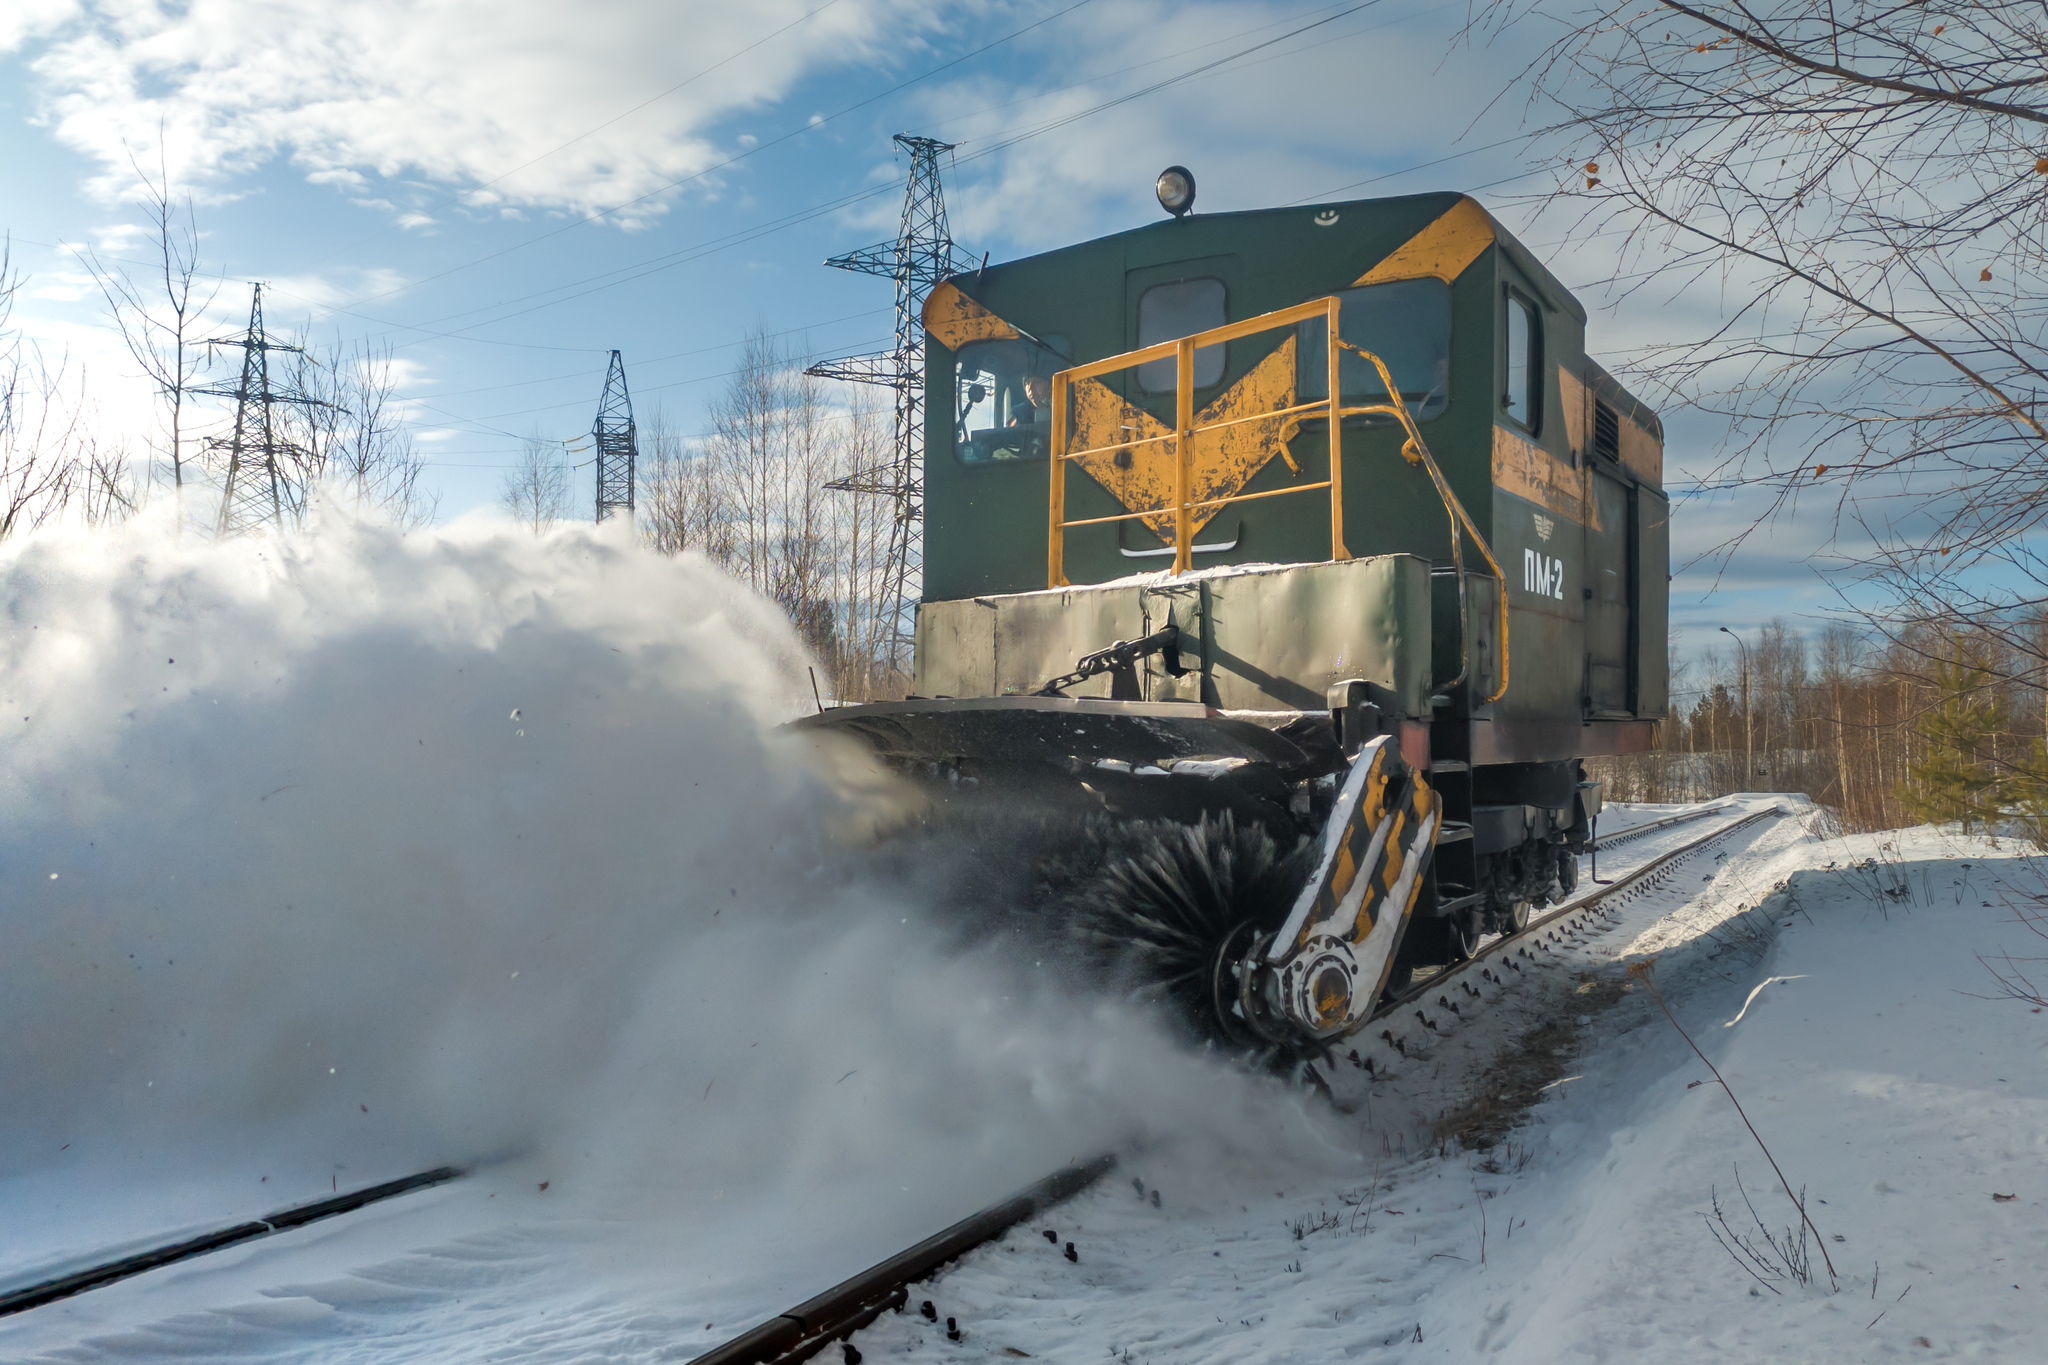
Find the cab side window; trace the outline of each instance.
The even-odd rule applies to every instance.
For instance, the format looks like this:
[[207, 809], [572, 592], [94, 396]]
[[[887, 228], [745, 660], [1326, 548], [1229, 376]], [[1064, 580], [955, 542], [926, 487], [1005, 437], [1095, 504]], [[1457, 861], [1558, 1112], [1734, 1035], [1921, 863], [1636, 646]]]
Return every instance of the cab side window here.
[[[1221, 279], [1199, 278], [1158, 285], [1144, 291], [1138, 303], [1138, 344], [1140, 348], [1177, 339], [1226, 324], [1225, 286]], [[1196, 388], [1208, 387], [1221, 381], [1225, 369], [1226, 345], [1214, 344], [1197, 348], [1193, 361], [1193, 383]], [[1176, 391], [1176, 366], [1172, 358], [1147, 362], [1138, 367], [1139, 384], [1145, 392], [1158, 394]]]
[[1532, 299], [1511, 288], [1504, 295], [1505, 324], [1503, 328], [1505, 343], [1504, 386], [1501, 398], [1501, 409], [1508, 418], [1534, 435], [1540, 429], [1542, 382], [1542, 327], [1540, 310]]

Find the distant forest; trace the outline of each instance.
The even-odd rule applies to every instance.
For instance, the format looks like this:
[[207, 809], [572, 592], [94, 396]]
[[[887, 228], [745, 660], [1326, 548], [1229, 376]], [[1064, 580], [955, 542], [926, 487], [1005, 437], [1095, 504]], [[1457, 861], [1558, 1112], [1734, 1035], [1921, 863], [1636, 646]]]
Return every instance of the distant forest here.
[[1833, 812], [1847, 831], [1870, 831], [1930, 822], [2005, 829], [2026, 838], [2048, 830], [2048, 619], [1944, 628], [1922, 622], [1879, 640], [1839, 622], [1808, 636], [1779, 620], [1764, 627], [1739, 650], [1673, 665], [1672, 707], [1651, 753], [1588, 761], [1588, 775], [1605, 779], [1607, 800], [1682, 803], [1744, 791], [1802, 792]]

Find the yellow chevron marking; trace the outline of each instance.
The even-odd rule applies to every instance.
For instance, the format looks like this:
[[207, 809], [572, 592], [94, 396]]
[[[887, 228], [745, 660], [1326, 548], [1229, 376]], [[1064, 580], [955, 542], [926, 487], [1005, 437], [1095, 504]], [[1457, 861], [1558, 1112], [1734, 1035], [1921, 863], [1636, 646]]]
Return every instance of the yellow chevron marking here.
[[1483, 208], [1471, 197], [1461, 197], [1458, 203], [1353, 282], [1353, 287], [1433, 276], [1452, 283], [1496, 240], [1493, 221]]
[[1016, 328], [970, 297], [949, 281], [938, 285], [928, 296], [922, 312], [924, 328], [949, 349], [956, 351], [976, 341], [1019, 339], [1021, 334]]
[[1492, 473], [1494, 484], [1502, 490], [1534, 502], [1554, 514], [1596, 531], [1601, 529], [1591, 483], [1592, 474], [1590, 465], [1577, 469], [1518, 434], [1498, 425], [1493, 428]]
[[[1086, 379], [1072, 385], [1070, 449], [1099, 451], [1075, 461], [1128, 511], [1161, 513], [1143, 520], [1163, 541], [1173, 539], [1173, 517], [1165, 510], [1173, 504], [1176, 460], [1172, 428], [1146, 410], [1123, 399], [1098, 380]], [[1234, 496], [1276, 455], [1294, 464], [1285, 446], [1298, 430], [1299, 418], [1256, 418], [1258, 414], [1294, 406], [1298, 389], [1296, 339], [1290, 332], [1281, 344], [1196, 416], [1197, 425], [1254, 418], [1197, 435], [1193, 441], [1192, 502]], [[978, 341], [1019, 339], [1023, 333], [948, 281], [929, 294], [922, 315], [927, 332], [955, 351]], [[1199, 532], [1221, 508], [1193, 512], [1193, 530]]]
[[1356, 868], [1352, 849], [1348, 841], [1340, 849], [1330, 885], [1330, 895], [1333, 900], [1339, 900], [1344, 896], [1356, 874]]
[[[1170, 427], [1093, 379], [1074, 384], [1072, 449], [1097, 451], [1074, 460], [1129, 511], [1149, 511], [1172, 506], [1175, 478], [1175, 456]], [[1298, 428], [1299, 418], [1271, 416], [1197, 434], [1192, 440], [1191, 502], [1233, 496], [1276, 455], [1286, 456], [1286, 444]], [[1275, 350], [1195, 416], [1196, 425], [1230, 421], [1293, 406], [1297, 390], [1296, 337], [1290, 333]], [[1143, 520], [1163, 540], [1172, 540], [1173, 518], [1165, 512]], [[1193, 530], [1198, 532], [1221, 508], [1193, 512]]]

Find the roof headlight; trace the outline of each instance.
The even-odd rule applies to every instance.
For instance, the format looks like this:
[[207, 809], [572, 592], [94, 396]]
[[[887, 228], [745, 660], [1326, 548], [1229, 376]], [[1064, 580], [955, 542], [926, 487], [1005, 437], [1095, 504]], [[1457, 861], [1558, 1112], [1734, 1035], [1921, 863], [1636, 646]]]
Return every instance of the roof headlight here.
[[1156, 184], [1156, 192], [1160, 205], [1170, 214], [1178, 218], [1190, 213], [1196, 198], [1196, 182], [1191, 172], [1183, 166], [1175, 165], [1167, 168], [1159, 174]]

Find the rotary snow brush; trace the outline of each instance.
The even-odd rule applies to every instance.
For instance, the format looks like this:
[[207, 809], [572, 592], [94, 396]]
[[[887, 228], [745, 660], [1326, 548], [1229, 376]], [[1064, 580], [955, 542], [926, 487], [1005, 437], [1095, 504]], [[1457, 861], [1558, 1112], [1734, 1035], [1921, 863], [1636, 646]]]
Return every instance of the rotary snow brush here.
[[[1176, 727], [1060, 726], [1059, 747], [1084, 753], [1058, 762], [1027, 762], [1025, 744], [1011, 742], [1005, 763], [967, 755], [897, 763], [930, 792], [930, 808], [884, 844], [883, 860], [951, 906], [962, 942], [1015, 941], [1019, 949], [1089, 983], [1158, 1003], [1198, 1037], [1278, 1058], [1307, 1056], [1361, 1025], [1394, 977], [1402, 934], [1427, 884], [1442, 804], [1424, 774], [1406, 765], [1392, 736], [1375, 736], [1347, 760], [1334, 746], [1278, 756], [1283, 737], [1254, 727], [1262, 754], [1172, 756], [1149, 762], [1092, 754], [1091, 749], [1158, 748]], [[941, 732], [951, 748], [994, 717], [985, 714]], [[1088, 703], [1061, 699], [1063, 720], [1093, 719]], [[1044, 723], [1044, 703], [1036, 699], [1021, 715], [1026, 726]], [[1195, 742], [1216, 743], [1222, 723], [1209, 718]], [[890, 730], [897, 743], [916, 733], [915, 723]]]

